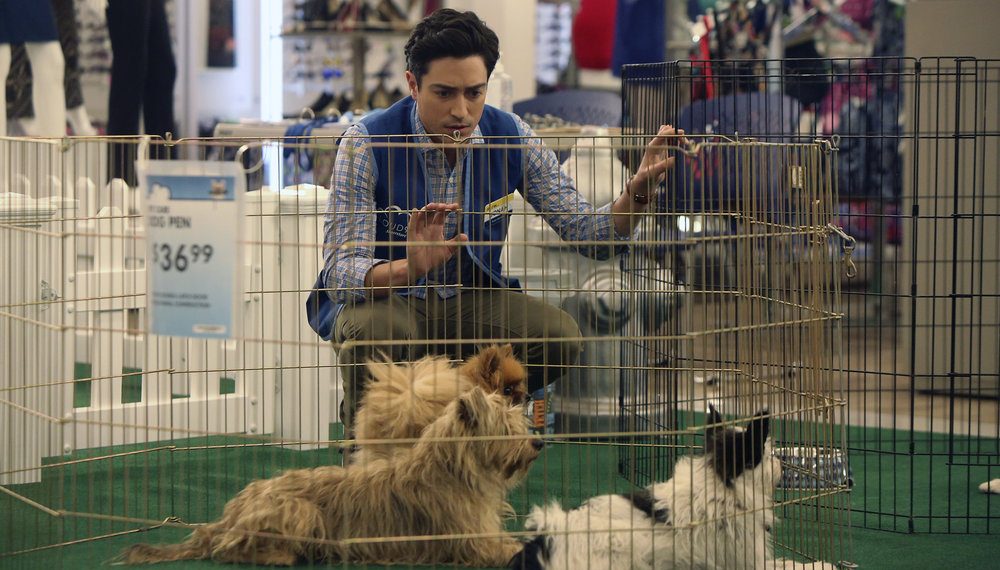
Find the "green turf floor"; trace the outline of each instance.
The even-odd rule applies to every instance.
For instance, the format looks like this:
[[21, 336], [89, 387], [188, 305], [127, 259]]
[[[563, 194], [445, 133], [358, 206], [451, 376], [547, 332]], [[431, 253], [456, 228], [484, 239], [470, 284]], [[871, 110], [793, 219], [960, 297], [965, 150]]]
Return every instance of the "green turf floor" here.
[[[915, 437], [912, 491], [910, 483], [911, 456], [883, 453], [897, 445], [909, 450], [910, 436], [893, 431], [850, 429], [852, 467], [858, 483], [849, 494], [854, 528], [810, 528], [807, 523], [778, 527], [776, 535], [804, 545], [817, 537], [833, 537], [826, 548], [864, 568], [998, 567], [1000, 558], [996, 534], [1000, 525], [1000, 498], [979, 493], [970, 483], [987, 474], [986, 466], [957, 466], [995, 442], [970, 440], [943, 441], [941, 436]], [[152, 452], [46, 469], [41, 483], [11, 486], [12, 490], [46, 506], [64, 511], [161, 520], [170, 515], [198, 523], [216, 517], [227, 500], [251, 479], [270, 476], [283, 469], [340, 463], [341, 455], [332, 448], [305, 452], [258, 446], [233, 447], [224, 445], [247, 440], [217, 438], [177, 442], [178, 449]], [[131, 530], [139, 525], [75, 515], [56, 518], [3, 493], [0, 497], [0, 569], [98, 568], [106, 565], [123, 547], [138, 542], [178, 542], [187, 532], [181, 529], [166, 528], [51, 548], [46, 546]], [[566, 505], [574, 505], [593, 494], [626, 491], [631, 485], [618, 475], [617, 451], [608, 445], [577, 443], [551, 444], [534, 466], [525, 484], [512, 492], [511, 503], [522, 514], [532, 505], [558, 498]], [[948, 512], [962, 516], [951, 517], [951, 533], [968, 531], [980, 534], [905, 534], [911, 517], [916, 531], [948, 532], [948, 517], [932, 518]], [[783, 512], [787, 522], [809, 519], [808, 507], [790, 507]], [[163, 568], [216, 568], [215, 564], [204, 562], [170, 563]], [[952, 451], [950, 468], [946, 457], [920, 454], [929, 451], [941, 452], [941, 445]], [[897, 517], [880, 516], [876, 513], [894, 511], [913, 515]], [[74, 460], [107, 452], [76, 453]], [[114, 450], [119, 453], [137, 449], [124, 445]], [[184, 451], [205, 444], [218, 447]], [[859, 525], [899, 531], [861, 529]], [[883, 454], [864, 451], [878, 448]], [[778, 500], [789, 497], [779, 491]]]

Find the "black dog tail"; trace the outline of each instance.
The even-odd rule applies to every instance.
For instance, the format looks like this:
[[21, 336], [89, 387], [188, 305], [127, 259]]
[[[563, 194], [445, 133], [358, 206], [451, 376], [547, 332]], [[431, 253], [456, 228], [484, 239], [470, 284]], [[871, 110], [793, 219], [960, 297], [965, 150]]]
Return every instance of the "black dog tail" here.
[[525, 543], [521, 551], [514, 556], [508, 564], [508, 568], [512, 570], [543, 570], [548, 559], [551, 546], [550, 541], [547, 537], [539, 535], [529, 542]]

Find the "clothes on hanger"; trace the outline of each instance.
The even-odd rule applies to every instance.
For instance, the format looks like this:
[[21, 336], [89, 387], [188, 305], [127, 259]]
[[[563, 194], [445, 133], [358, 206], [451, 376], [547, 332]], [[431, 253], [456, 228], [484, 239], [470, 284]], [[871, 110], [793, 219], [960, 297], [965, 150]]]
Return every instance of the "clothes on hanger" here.
[[628, 64], [661, 62], [665, 59], [666, 7], [664, 2], [657, 1], [653, 2], [638, 0], [618, 0], [616, 8], [614, 44], [612, 55], [611, 68], [614, 75], [620, 77], [622, 65]]
[[827, 2], [813, 4], [782, 28], [783, 42], [787, 47], [809, 39], [815, 35], [818, 29], [828, 25], [836, 28], [848, 36], [852, 42], [867, 42], [870, 36], [862, 26], [846, 15], [837, 6]]
[[[424, 0], [424, 15], [430, 15], [435, 11], [443, 7], [443, 0]], [[411, 9], [417, 0], [409, 0]]]
[[368, 105], [369, 109], [382, 109], [387, 108], [394, 102], [391, 98], [391, 93], [385, 85], [385, 74], [380, 74], [377, 85], [370, 93], [368, 99]]
[[784, 85], [785, 93], [795, 98], [807, 107], [811, 107], [821, 102], [830, 90], [831, 75], [828, 61], [822, 59], [817, 49], [815, 41], [811, 39], [785, 48], [785, 59], [782, 63], [784, 76]]
[[313, 111], [314, 114], [319, 115], [323, 113], [335, 100], [336, 96], [332, 93], [328, 91], [323, 91], [313, 102], [308, 105], [308, 108]]
[[616, 6], [616, 0], [581, 0], [579, 9], [573, 19], [572, 32], [572, 43], [577, 65], [582, 69], [606, 70], [610, 68], [614, 41]]
[[292, 31], [325, 30], [336, 30], [340, 31], [363, 30], [375, 31], [407, 28], [410, 24], [410, 17], [392, 0], [300, 0], [294, 4]]
[[570, 4], [565, 2], [542, 3], [537, 6], [536, 36], [535, 40], [536, 52], [535, 71], [536, 81], [543, 86], [552, 87], [558, 86], [562, 75], [568, 66], [571, 57], [572, 45], [571, 39], [572, 27], [572, 8]]

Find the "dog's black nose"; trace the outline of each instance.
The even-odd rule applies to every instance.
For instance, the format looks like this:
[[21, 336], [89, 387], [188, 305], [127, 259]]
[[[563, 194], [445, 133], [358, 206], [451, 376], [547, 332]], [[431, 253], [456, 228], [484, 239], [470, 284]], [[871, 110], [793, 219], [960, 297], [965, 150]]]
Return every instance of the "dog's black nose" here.
[[533, 440], [532, 441], [532, 445], [535, 449], [540, 451], [545, 445], [545, 444], [544, 440], [540, 439], [535, 439]]

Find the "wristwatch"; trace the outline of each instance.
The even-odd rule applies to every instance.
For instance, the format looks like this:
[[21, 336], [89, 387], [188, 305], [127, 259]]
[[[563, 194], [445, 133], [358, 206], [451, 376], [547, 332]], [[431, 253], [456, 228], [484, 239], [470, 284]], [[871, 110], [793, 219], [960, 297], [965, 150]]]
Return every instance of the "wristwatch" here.
[[634, 176], [627, 181], [626, 186], [626, 193], [628, 193], [633, 201], [639, 204], [645, 205], [650, 202], [650, 197], [648, 192], [638, 193], [631, 191], [631, 187]]

